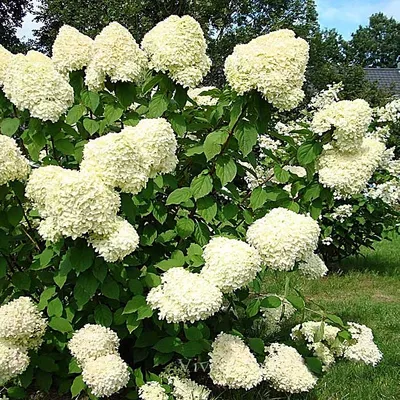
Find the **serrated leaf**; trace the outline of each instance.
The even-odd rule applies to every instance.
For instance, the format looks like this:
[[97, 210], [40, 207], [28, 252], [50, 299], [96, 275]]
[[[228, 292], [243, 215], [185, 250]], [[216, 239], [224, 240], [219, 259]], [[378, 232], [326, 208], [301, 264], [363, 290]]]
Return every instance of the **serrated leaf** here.
[[194, 326], [187, 328], [184, 329], [185, 337], [190, 341], [196, 341], [202, 339], [203, 337], [201, 330]]
[[180, 136], [184, 135], [186, 132], [186, 123], [185, 118], [183, 115], [174, 113], [169, 115], [169, 120], [174, 131]]
[[250, 349], [259, 354], [263, 355], [265, 346], [263, 340], [259, 338], [249, 338], [248, 340]]
[[162, 93], [156, 93], [152, 98], [149, 103], [149, 108], [148, 115], [146, 115], [150, 118], [156, 118], [161, 117], [168, 108], [169, 102], [168, 98]]
[[144, 296], [138, 295], [139, 296], [135, 296], [130, 300], [129, 300], [124, 309], [123, 314], [130, 314], [135, 312], [141, 307], [147, 304]]
[[153, 348], [158, 351], [162, 353], [169, 353], [174, 352], [177, 347], [181, 345], [181, 343], [182, 343], [180, 339], [176, 337], [166, 337], [157, 342], [155, 346]]
[[74, 106], [68, 111], [65, 122], [70, 125], [72, 125], [79, 121], [80, 118], [84, 115], [86, 111], [86, 107], [83, 105], [79, 104]]
[[276, 296], [266, 296], [261, 302], [261, 307], [270, 308], [277, 308], [281, 306], [282, 302], [280, 298]]
[[251, 195], [250, 198], [250, 205], [253, 210], [255, 210], [263, 206], [267, 200], [268, 198], [267, 193], [262, 187], [258, 187], [253, 190]]
[[98, 93], [90, 91], [83, 91], [81, 95], [81, 99], [83, 104], [87, 107], [93, 112], [95, 112], [100, 102], [100, 98], [98, 94]]
[[192, 194], [191, 190], [187, 187], [182, 187], [184, 188], [179, 188], [170, 193], [166, 201], [166, 205], [176, 204], [180, 204], [185, 202], [191, 198]]
[[188, 218], [182, 218], [177, 221], [176, 228], [176, 230], [180, 237], [184, 238], [188, 237], [194, 232], [195, 226], [193, 220], [192, 220]]
[[14, 134], [15, 134], [18, 129], [20, 125], [20, 122], [18, 118], [7, 118], [3, 119], [0, 125], [0, 127], [1, 133], [10, 137]]
[[211, 192], [213, 188], [213, 185], [211, 177], [207, 174], [201, 174], [193, 179], [190, 185], [190, 189], [193, 195], [193, 196], [196, 200], [200, 198], [205, 196]]
[[72, 397], [75, 397], [79, 395], [86, 387], [85, 383], [83, 381], [82, 375], [78, 375], [74, 380], [71, 386], [71, 393]]
[[103, 295], [111, 299], [119, 300], [120, 292], [120, 288], [117, 282], [113, 279], [109, 277], [105, 279], [105, 280], [101, 287], [101, 291]]
[[318, 156], [321, 152], [322, 150], [322, 146], [320, 143], [314, 142], [305, 142], [298, 148], [297, 153], [297, 158], [300, 164], [300, 165], [304, 166], [313, 162]]
[[108, 124], [111, 124], [117, 120], [121, 118], [122, 115], [124, 110], [118, 104], [114, 103], [112, 104], [106, 104], [104, 108], [104, 117]]
[[54, 330], [64, 333], [72, 332], [73, 330], [72, 326], [69, 321], [64, 318], [58, 317], [52, 317], [49, 322], [48, 325]]
[[110, 309], [107, 305], [102, 304], [97, 306], [96, 307], [94, 313], [94, 318], [96, 323], [103, 326], [107, 327], [111, 326], [113, 318], [112, 313]]
[[63, 312], [63, 306], [61, 301], [57, 296], [56, 298], [50, 301], [47, 307], [47, 313], [50, 317], [53, 316], [61, 317], [61, 316]]
[[208, 134], [204, 142], [203, 147], [204, 153], [206, 156], [207, 160], [210, 160], [215, 156], [221, 152], [222, 146], [226, 141], [228, 137], [228, 132], [226, 131], [221, 130], [213, 132], [209, 134]]
[[224, 186], [235, 178], [237, 173], [237, 168], [236, 164], [232, 158], [228, 156], [225, 155], [218, 158], [216, 164], [216, 174], [218, 178], [219, 178], [221, 182], [221, 186]]
[[250, 301], [251, 302], [247, 305], [246, 312], [247, 316], [249, 317], [253, 317], [258, 314], [258, 313], [260, 309], [260, 304], [261, 304], [259, 299], [257, 299]]
[[207, 196], [202, 198], [198, 199], [197, 204], [197, 212], [205, 221], [210, 222], [214, 219], [217, 213], [217, 204], [215, 200], [211, 197]]
[[98, 122], [94, 120], [89, 118], [85, 118], [83, 121], [83, 125], [86, 130], [91, 135], [92, 135], [99, 130], [99, 126], [100, 127]]
[[74, 155], [75, 152], [75, 148], [73, 144], [67, 139], [59, 139], [61, 140], [56, 140], [54, 143], [56, 149], [62, 153], [66, 155]]
[[276, 180], [280, 183], [287, 183], [290, 178], [290, 173], [284, 169], [278, 164], [275, 164], [274, 169], [274, 176]]
[[305, 305], [304, 301], [300, 296], [292, 295], [288, 294], [286, 297], [286, 300], [290, 302], [297, 310], [301, 311], [304, 309]]
[[238, 141], [239, 147], [244, 156], [247, 156], [252, 150], [254, 146], [257, 142], [258, 134], [256, 126], [249, 121], [241, 120], [237, 125], [234, 132], [234, 135]]

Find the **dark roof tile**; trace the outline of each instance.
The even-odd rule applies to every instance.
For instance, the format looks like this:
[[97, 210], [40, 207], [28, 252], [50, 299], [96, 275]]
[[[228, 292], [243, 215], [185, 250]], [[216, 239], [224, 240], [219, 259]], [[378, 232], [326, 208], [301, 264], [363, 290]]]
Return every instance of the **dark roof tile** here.
[[394, 68], [364, 68], [365, 73], [366, 75], [366, 79], [372, 82], [376, 82], [380, 88], [392, 90], [395, 94], [400, 95], [400, 69]]

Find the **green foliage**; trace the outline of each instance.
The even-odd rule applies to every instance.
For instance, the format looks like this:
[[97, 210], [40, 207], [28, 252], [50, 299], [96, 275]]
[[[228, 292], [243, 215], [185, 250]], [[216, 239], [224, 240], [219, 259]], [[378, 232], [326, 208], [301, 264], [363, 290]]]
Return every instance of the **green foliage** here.
[[[186, 91], [161, 73], [150, 77], [139, 87], [123, 83], [107, 84], [107, 90], [98, 94], [87, 91], [83, 85], [81, 71], [71, 74], [75, 92], [75, 104], [57, 123], [43, 122], [29, 117], [29, 113], [16, 110], [2, 97], [0, 126], [18, 141], [24, 153], [31, 157], [35, 165], [59, 165], [65, 168], [77, 169], [82, 156], [82, 148], [87, 141], [111, 132], [120, 132], [127, 123], [134, 125], [140, 118], [163, 117], [170, 121], [177, 135], [179, 162], [175, 173], [155, 177], [149, 181], [146, 188], [136, 195], [121, 194], [121, 215], [134, 225], [140, 236], [140, 247], [120, 263], [108, 263], [98, 257], [84, 239], [64, 238], [55, 243], [43, 242], [37, 232], [38, 215], [24, 197], [24, 185], [17, 181], [0, 187], [0, 297], [2, 303], [13, 297], [24, 295], [32, 296], [49, 319], [45, 342], [31, 362], [29, 379], [24, 375], [19, 382], [25, 389], [56, 390], [61, 394], [69, 393], [75, 396], [87, 390], [66, 346], [73, 333], [87, 323], [95, 323], [109, 327], [117, 332], [122, 342], [121, 355], [135, 370], [133, 379], [121, 396], [135, 398], [138, 385], [171, 361], [196, 359], [199, 363], [207, 361], [211, 343], [222, 330], [243, 336], [256, 354], [263, 358], [263, 337], [249, 336], [255, 321], [261, 317], [262, 308], [278, 308], [282, 303], [278, 297], [262, 293], [261, 288], [264, 271], [247, 287], [225, 297], [229, 308], [205, 321], [193, 323], [167, 324], [146, 304], [146, 296], [150, 289], [160, 285], [162, 272], [174, 267], [183, 267], [197, 273], [203, 265], [202, 248], [216, 234], [244, 239], [248, 225], [275, 207], [285, 207], [296, 212], [309, 213], [316, 219], [333, 195], [317, 182], [314, 165], [321, 148], [320, 138], [305, 129], [306, 144], [298, 147], [291, 137], [279, 136], [287, 143], [289, 156], [307, 167], [308, 176], [300, 178], [284, 169], [285, 163], [272, 155], [277, 182], [268, 181], [251, 191], [245, 183], [245, 163], [254, 164], [259, 150], [256, 144], [258, 132], [273, 131], [272, 108], [258, 93], [252, 92], [240, 97], [228, 89], [221, 91], [217, 105], [203, 109], [193, 106], [185, 107], [187, 100]], [[288, 281], [284, 297], [303, 315], [306, 308], [305, 300]], [[9, 389], [11, 397], [25, 396], [25, 390], [13, 385]], [[341, 320], [320, 309], [318, 315], [336, 324]], [[292, 183], [291, 195], [281, 186]], [[134, 102], [141, 104], [133, 111], [127, 108]]]

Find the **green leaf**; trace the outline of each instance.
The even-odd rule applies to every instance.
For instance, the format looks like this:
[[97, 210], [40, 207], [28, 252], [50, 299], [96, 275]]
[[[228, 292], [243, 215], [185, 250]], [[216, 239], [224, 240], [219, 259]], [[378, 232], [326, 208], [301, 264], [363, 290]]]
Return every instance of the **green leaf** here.
[[72, 326], [69, 321], [64, 318], [58, 317], [52, 317], [49, 322], [48, 325], [54, 330], [64, 333], [72, 332], [73, 330]]
[[[213, 220], [217, 213], [217, 204], [215, 200], [211, 197], [207, 196], [202, 198], [198, 199], [197, 204], [197, 212], [205, 221], [210, 222]], [[194, 225], [193, 228], [194, 230]]]
[[138, 309], [138, 313], [137, 320], [139, 321], [144, 319], [149, 318], [153, 315], [153, 311], [150, 306], [149, 306], [146, 304]]
[[153, 212], [152, 212], [155, 218], [160, 224], [164, 224], [167, 219], [168, 215], [168, 211], [164, 204], [157, 203], [155, 204], [154, 205]]
[[250, 205], [253, 210], [255, 210], [263, 206], [267, 200], [268, 197], [266, 192], [262, 187], [258, 187], [253, 190], [251, 195], [250, 198]]
[[42, 355], [38, 357], [38, 359], [37, 364], [42, 371], [49, 372], [55, 372], [59, 370], [59, 368], [53, 357], [48, 356], [44, 355]]
[[140, 243], [145, 246], [151, 246], [156, 238], [157, 236], [157, 231], [155, 227], [153, 225], [149, 224], [144, 227], [142, 234], [140, 237]]
[[221, 186], [224, 186], [235, 178], [237, 173], [237, 168], [236, 164], [233, 159], [229, 156], [225, 155], [218, 158], [216, 164], [216, 174], [218, 178], [219, 178], [221, 182]]
[[177, 352], [187, 358], [192, 358], [200, 354], [204, 351], [204, 346], [202, 342], [194, 341], [189, 341], [191, 342], [184, 343], [175, 350]]
[[168, 98], [162, 93], [156, 93], [152, 98], [150, 101], [149, 106], [148, 117], [151, 118], [156, 118], [161, 117], [168, 108], [169, 102]]
[[303, 196], [303, 200], [307, 202], [312, 201], [316, 199], [320, 196], [321, 189], [319, 184], [313, 184], [304, 192]]
[[148, 287], [150, 288], [158, 286], [161, 284], [161, 280], [160, 276], [157, 275], [152, 273], [147, 273], [145, 277], [144, 276], [144, 281], [147, 286]]
[[141, 322], [137, 320], [137, 315], [135, 314], [129, 314], [126, 321], [127, 330], [128, 328], [129, 333], [131, 333], [135, 330], [140, 326]]
[[276, 180], [280, 183], [287, 183], [290, 178], [290, 173], [284, 169], [278, 164], [275, 164], [274, 167], [274, 176]]
[[290, 294], [286, 296], [286, 298], [297, 310], [301, 311], [305, 308], [305, 304], [303, 298], [299, 297], [301, 296], [291, 295]]
[[234, 135], [238, 141], [239, 145], [239, 149], [240, 149], [244, 156], [247, 156], [252, 150], [254, 146], [257, 142], [258, 134], [256, 126], [249, 121], [241, 120], [237, 125], [234, 132]]
[[9, 223], [13, 226], [17, 226], [20, 221], [22, 220], [23, 216], [23, 211], [22, 207], [18, 206], [12, 206], [7, 212], [7, 218]]
[[238, 214], [239, 210], [238, 206], [236, 204], [230, 203], [223, 206], [223, 214], [227, 221], [232, 219]]
[[74, 380], [71, 386], [71, 389], [70, 389], [72, 397], [75, 397], [79, 395], [86, 387], [85, 383], [83, 381], [82, 375], [78, 375]]
[[100, 98], [98, 94], [98, 93], [90, 91], [83, 91], [81, 95], [81, 99], [83, 104], [87, 107], [93, 112], [95, 112], [100, 102]]
[[213, 188], [213, 185], [211, 177], [207, 174], [201, 174], [193, 179], [190, 185], [190, 189], [193, 195], [193, 196], [196, 200], [200, 198], [205, 196], [211, 192]]
[[146, 300], [144, 296], [138, 295], [139, 296], [135, 296], [130, 300], [129, 300], [124, 309], [123, 314], [130, 314], [135, 312], [141, 307], [147, 305]]
[[86, 107], [80, 104], [72, 107], [68, 112], [66, 118], [66, 123], [70, 125], [72, 125], [79, 121], [79, 119], [83, 116], [86, 111]]
[[230, 115], [229, 129], [231, 130], [235, 126], [239, 119], [241, 115], [243, 108], [244, 98], [242, 97], [238, 97], [235, 101], [231, 108]]
[[261, 307], [268, 308], [276, 308], [280, 307], [282, 303], [280, 298], [276, 296], [266, 296], [261, 302]]
[[31, 284], [31, 280], [29, 275], [28, 272], [18, 272], [20, 271], [13, 273], [11, 280], [14, 286], [21, 290], [29, 290]]
[[297, 158], [300, 164], [300, 165], [304, 166], [313, 162], [318, 156], [321, 152], [322, 151], [322, 147], [320, 143], [314, 142], [305, 142], [298, 148], [297, 153]]
[[20, 122], [18, 118], [6, 118], [2, 120], [0, 127], [1, 133], [10, 137], [14, 134], [15, 134], [18, 129], [20, 125]]
[[321, 375], [323, 371], [323, 366], [321, 361], [316, 357], [306, 357], [305, 360], [307, 366], [310, 370], [312, 372], [318, 375]]
[[183, 187], [175, 190], [167, 196], [166, 205], [176, 204], [180, 204], [185, 202], [189, 200], [191, 198], [192, 194], [189, 188], [187, 187]]
[[220, 153], [223, 145], [226, 141], [228, 137], [228, 132], [223, 130], [218, 130], [220, 131], [215, 131], [208, 134], [205, 140], [203, 145], [204, 153], [206, 156], [207, 160], [210, 160], [215, 156]]
[[259, 354], [263, 355], [265, 346], [263, 340], [259, 338], [249, 338], [248, 340], [250, 349]]
[[106, 104], [104, 108], [104, 117], [108, 124], [111, 124], [117, 120], [121, 118], [122, 115], [124, 110], [118, 104], [114, 103], [112, 104]]
[[109, 307], [103, 304], [96, 306], [94, 313], [94, 318], [96, 323], [104, 326], [107, 327], [111, 326], [113, 318], [112, 313]]
[[99, 130], [99, 124], [98, 122], [94, 120], [89, 118], [85, 118], [83, 121], [83, 125], [86, 130], [91, 135], [92, 135]]
[[327, 314], [326, 317], [328, 319], [335, 324], [343, 328], [345, 328], [345, 324], [344, 324], [342, 319], [338, 316], [331, 314]]
[[177, 347], [181, 345], [181, 343], [182, 343], [180, 339], [176, 337], [166, 337], [157, 342], [155, 346], [154, 345], [154, 349], [162, 353], [169, 353], [174, 352]]
[[107, 277], [101, 287], [101, 291], [103, 295], [111, 299], [119, 300], [120, 292], [120, 288], [117, 282], [113, 279], [109, 277]]
[[66, 155], [74, 155], [75, 151], [75, 148], [73, 144], [67, 139], [61, 139], [54, 142], [55, 148], [62, 153]]
[[94, 252], [92, 248], [88, 247], [86, 243], [80, 242], [77, 246], [69, 249], [69, 260], [74, 270], [81, 272], [85, 271], [92, 266], [95, 257]]
[[184, 238], [188, 237], [194, 232], [195, 226], [193, 220], [192, 220], [188, 218], [182, 218], [177, 221], [176, 228], [176, 230], [180, 237]]
[[126, 108], [130, 106], [134, 101], [136, 96], [136, 88], [134, 84], [129, 82], [118, 82], [116, 85], [116, 90], [115, 92], [118, 99], [122, 105], [122, 106]]
[[97, 280], [90, 271], [80, 274], [77, 279], [76, 284], [74, 288], [74, 297], [77, 302], [78, 306], [81, 307], [87, 303], [95, 294], [99, 284]]
[[193, 326], [192, 327], [186, 328], [184, 330], [185, 335], [188, 340], [190, 341], [194, 341], [202, 339], [203, 337], [201, 330]]
[[185, 134], [187, 129], [186, 126], [186, 122], [184, 116], [180, 114], [179, 114], [174, 113], [169, 116], [169, 120], [174, 131], [180, 136], [184, 135]]
[[10, 398], [15, 399], [25, 399], [27, 398], [27, 394], [25, 390], [21, 387], [16, 386], [12, 386], [7, 389], [7, 394]]
[[[55, 254], [51, 248], [46, 248], [39, 256], [40, 265], [40, 269], [44, 269], [45, 268], [49, 265]], [[37, 268], [31, 268], [34, 269], [39, 269]]]
[[248, 304], [246, 309], [246, 313], [248, 317], [253, 317], [258, 314], [258, 313], [260, 309], [260, 304], [261, 304], [259, 299], [254, 299]]
[[208, 228], [207, 225], [199, 221], [197, 221], [195, 225], [194, 236], [196, 243], [200, 245], [200, 246], [204, 246], [209, 242], [210, 238], [210, 233]]
[[61, 301], [57, 296], [56, 298], [49, 302], [48, 306], [47, 307], [47, 314], [50, 316], [48, 317], [54, 316], [61, 317], [63, 312], [63, 306]]

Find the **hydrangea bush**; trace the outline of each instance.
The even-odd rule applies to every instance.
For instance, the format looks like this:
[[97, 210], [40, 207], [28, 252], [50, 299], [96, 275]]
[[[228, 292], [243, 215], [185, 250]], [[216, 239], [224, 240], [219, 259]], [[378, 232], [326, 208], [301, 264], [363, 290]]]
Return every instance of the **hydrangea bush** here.
[[[276, 130], [273, 114], [296, 107], [303, 98], [302, 88], [308, 57], [308, 44], [288, 30], [278, 31], [237, 47], [226, 61], [227, 88], [196, 88], [210, 68], [203, 33], [194, 18], [171, 16], [146, 34], [140, 46], [125, 28], [113, 21], [94, 40], [65, 25], [54, 43], [52, 59], [37, 52], [14, 55], [0, 48], [0, 184], [0, 348], [0, 377], [11, 398], [24, 398], [32, 388], [77, 396], [86, 392], [92, 400], [119, 392], [126, 399], [208, 399], [217, 388], [252, 389], [263, 382], [279, 392], [296, 393], [312, 390], [327, 363], [315, 345], [324, 342], [324, 326], [333, 326], [342, 357], [375, 365], [381, 357], [368, 327], [342, 322], [341, 318], [307, 304], [290, 279], [295, 270], [315, 280], [328, 272], [318, 253], [322, 212], [334, 203], [334, 193], [350, 195], [361, 190], [380, 163], [385, 147], [382, 141], [364, 136], [370, 112], [363, 102], [339, 104], [344, 116], [336, 121], [336, 111], [327, 110], [311, 128], [284, 135]], [[299, 319], [310, 313], [316, 317], [317, 329], [309, 346], [300, 343], [308, 328], [297, 327], [284, 344], [254, 334], [256, 325], [262, 323], [275, 332], [280, 322], [298, 311]], [[287, 274], [285, 294], [266, 294], [264, 279], [268, 268]], [[335, 168], [338, 159], [355, 177], [321, 171]], [[341, 217], [350, 210], [344, 206], [335, 213]]]

